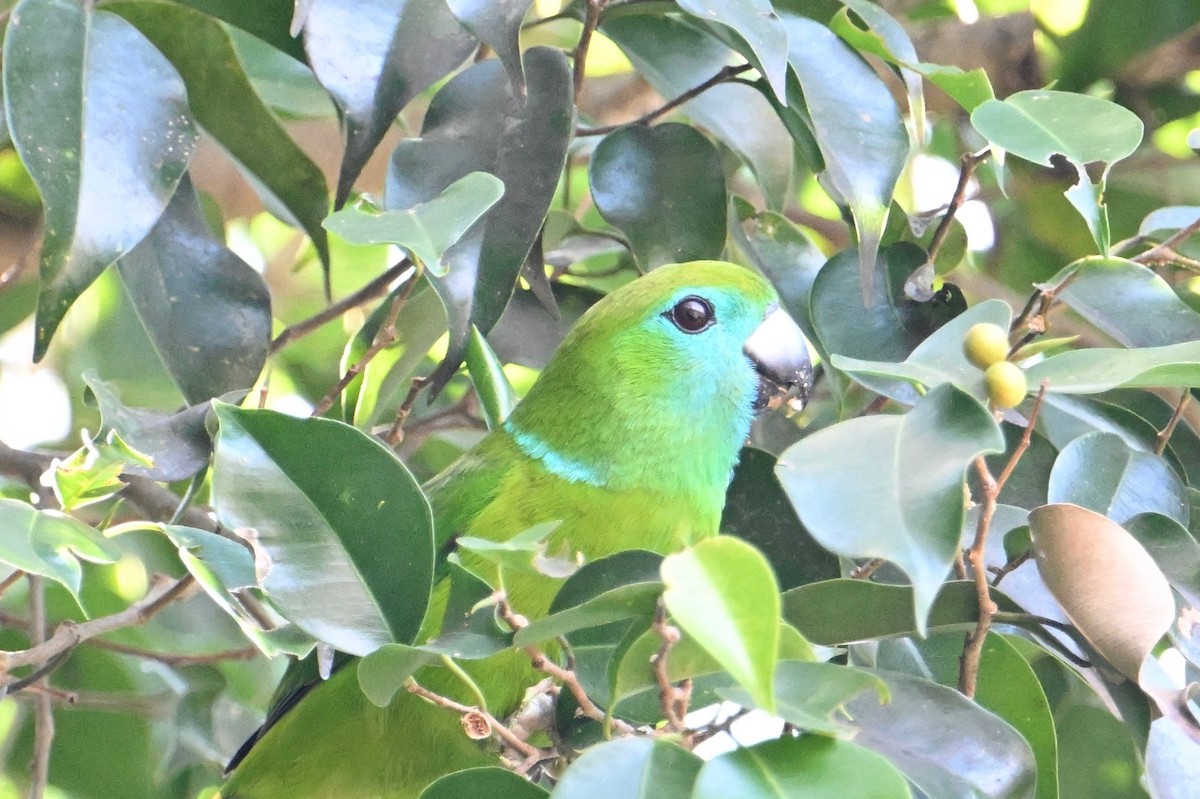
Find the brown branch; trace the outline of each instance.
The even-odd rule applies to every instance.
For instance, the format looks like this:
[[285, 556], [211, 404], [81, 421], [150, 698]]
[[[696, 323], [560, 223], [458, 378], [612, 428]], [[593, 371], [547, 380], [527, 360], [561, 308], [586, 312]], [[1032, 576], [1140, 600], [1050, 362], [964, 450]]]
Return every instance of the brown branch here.
[[27, 574], [21, 570], [16, 570], [2, 581], [0, 581], [0, 596], [11, 587], [18, 582]]
[[718, 724], [714, 723], [685, 733], [685, 739], [691, 742], [694, 747], [722, 733], [730, 733], [733, 724], [751, 712], [750, 708], [740, 708]]
[[1187, 226], [1181, 229], [1156, 246], [1136, 256], [1132, 260], [1141, 264], [1160, 263], [1173, 260], [1179, 255], [1175, 252], [1175, 248], [1200, 230], [1200, 217]]
[[86, 642], [88, 645], [123, 654], [154, 661], [176, 668], [230, 661], [251, 660], [261, 652], [255, 647], [251, 646], [205, 654], [176, 654], [151, 651], [97, 638]]
[[317, 405], [311, 415], [315, 417], [324, 415], [350, 383], [361, 374], [378, 353], [395, 343], [398, 337], [396, 323], [400, 312], [411, 295], [418, 281], [421, 271], [419, 266], [404, 287], [393, 299], [385, 320], [377, 332], [371, 345], [355, 363], [350, 365], [346, 372], [334, 387]]
[[974, 540], [967, 554], [967, 559], [971, 566], [976, 590], [978, 614], [975, 628], [966, 634], [960, 661], [958, 690], [970, 699], [975, 695], [982, 649], [998, 607], [990, 595], [991, 586], [986, 565], [986, 545], [992, 519], [997, 507], [999, 494], [1030, 444], [1032, 434], [1047, 388], [1047, 381], [1043, 382], [1033, 404], [1025, 432], [998, 478], [992, 476], [983, 455], [976, 457], [974, 464], [982, 485], [983, 499]]
[[400, 441], [394, 443], [390, 438], [393, 428], [389, 428], [386, 439], [391, 446], [401, 445], [400, 450], [402, 455], [411, 454], [432, 434], [441, 430], [465, 428], [484, 431], [488, 427], [472, 410], [477, 406], [475, 393], [469, 390], [454, 404], [434, 411], [416, 420], [410, 425], [403, 429], [403, 434]]
[[[574, 672], [563, 668], [553, 661], [534, 644], [522, 648], [528, 654], [534, 668], [557, 680], [567, 688], [575, 698], [579, 706], [579, 711], [588, 717], [605, 723], [606, 714], [597, 707], [587, 694]], [[496, 594], [497, 612], [513, 630], [517, 631], [528, 625], [528, 621], [515, 613], [502, 594]], [[636, 730], [625, 722], [614, 718], [612, 722], [614, 727], [623, 734], [635, 734]]]
[[933, 236], [928, 251], [928, 262], [933, 263], [949, 232], [953, 219], [965, 200], [970, 181], [978, 167], [986, 160], [990, 153], [988, 148], [975, 153], [967, 153], [962, 156], [960, 171], [957, 184], [946, 211]]
[[1183, 416], [1192, 396], [1190, 390], [1185, 389], [1173, 413], [1166, 426], [1158, 433], [1155, 451], [1157, 455], [1162, 456], [1170, 442], [1170, 439]]
[[659, 689], [662, 709], [669, 728], [674, 732], [682, 732], [685, 728], [684, 718], [687, 712], [687, 703], [690, 698], [690, 685], [685, 689], [678, 688], [671, 682], [668, 672], [668, 658], [670, 650], [680, 639], [680, 631], [667, 623], [665, 607], [660, 599], [657, 606], [652, 629], [661, 638], [662, 643], [652, 662], [653, 669]]
[[2, 685], [12, 682], [11, 674], [14, 669], [43, 663], [83, 642], [117, 630], [146, 623], [167, 605], [190, 594], [196, 583], [190, 574], [174, 580], [157, 579], [144, 597], [119, 612], [80, 623], [65, 621], [58, 626], [52, 636], [43, 642], [33, 642], [29, 649], [14, 651], [0, 651], [0, 675], [7, 678]]
[[856, 566], [850, 573], [849, 578], [856, 580], [867, 580], [880, 568], [887, 562], [882, 558], [876, 558]]
[[509, 730], [485, 709], [460, 703], [429, 690], [420, 685], [410, 677], [405, 686], [408, 691], [440, 707], [459, 713], [465, 720], [474, 715], [482, 718], [489, 727], [488, 733], [493, 733], [514, 749], [528, 758], [541, 759], [548, 756], [545, 752], [524, 741]]
[[[55, 732], [52, 700], [47, 695], [39, 695], [35, 701], [35, 721], [34, 744], [30, 767], [31, 771], [29, 794], [30, 799], [41, 799], [44, 795], [47, 785], [51, 751]], [[28, 575], [29, 586], [30, 626], [31, 644], [35, 647], [44, 644], [46, 632], [46, 616], [44, 583], [41, 577]], [[45, 687], [44, 680], [36, 683]]]
[[586, 67], [586, 59], [593, 35], [599, 24], [600, 18], [608, 0], [585, 0], [585, 15], [581, 35], [573, 54], [574, 65], [573, 78], [574, 97], [576, 106], [580, 105]]
[[1014, 571], [1032, 558], [1034, 554], [1032, 549], [1027, 549], [1007, 562], [1001, 567], [989, 567], [989, 571], [994, 575], [993, 586], [998, 586], [1004, 577]]
[[647, 124], [691, 100], [708, 90], [722, 83], [731, 81], [737, 76], [753, 67], [749, 64], [724, 67], [709, 79], [685, 92], [661, 106], [628, 122], [588, 128], [580, 127], [575, 130], [575, 136], [594, 136], [607, 134], [624, 127]]
[[409, 390], [397, 411], [396, 416], [389, 430], [385, 436], [385, 442], [393, 448], [401, 444], [404, 439], [404, 432], [403, 427], [420, 393], [430, 382], [430, 378], [426, 376], [417, 376], [411, 382]]
[[321, 311], [308, 318], [287, 327], [270, 343], [269, 354], [274, 354], [290, 343], [310, 333], [353, 308], [364, 304], [386, 293], [391, 285], [414, 265], [406, 258], [390, 267], [377, 277], [353, 293], [338, 301], [329, 305]]

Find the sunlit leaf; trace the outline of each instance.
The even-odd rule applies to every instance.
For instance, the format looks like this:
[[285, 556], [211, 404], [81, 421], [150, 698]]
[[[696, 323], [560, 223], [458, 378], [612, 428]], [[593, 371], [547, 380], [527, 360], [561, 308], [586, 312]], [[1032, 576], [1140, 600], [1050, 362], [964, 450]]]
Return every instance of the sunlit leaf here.
[[1047, 502], [1079, 505], [1109, 517], [1120, 525], [1139, 514], [1149, 512], [1164, 514], [1186, 527], [1189, 516], [1189, 506], [1183, 484], [1163, 458], [1152, 454], [1132, 449], [1114, 433], [1092, 432], [1078, 438], [1062, 449], [1049, 476]]
[[7, 532], [0, 543], [0, 561], [15, 569], [49, 578], [61, 584], [78, 600], [82, 579], [81, 560], [98, 563], [114, 563], [120, 556], [120, 552], [93, 528], [75, 519], [55, 511], [35, 509], [27, 503], [8, 499], [0, 499], [0, 526]]
[[537, 799], [551, 795], [546, 790], [532, 783], [527, 779], [507, 769], [496, 767], [484, 767], [463, 770], [444, 776], [424, 789], [421, 793], [419, 799], [460, 799], [464, 796], [471, 795], [491, 797], [495, 799]]
[[553, 793], [554, 799], [656, 799], [669, 796], [691, 796], [691, 787], [703, 762], [695, 755], [668, 741], [631, 737], [612, 741], [588, 750], [564, 772]]

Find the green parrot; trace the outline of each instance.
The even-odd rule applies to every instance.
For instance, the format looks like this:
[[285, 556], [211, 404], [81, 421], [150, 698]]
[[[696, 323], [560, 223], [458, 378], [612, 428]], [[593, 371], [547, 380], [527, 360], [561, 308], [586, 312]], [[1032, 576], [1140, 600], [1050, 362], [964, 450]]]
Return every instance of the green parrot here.
[[[542, 522], [560, 521], [548, 540], [552, 552], [564, 547], [591, 560], [632, 548], [667, 553], [717, 533], [728, 483], [754, 414], [787, 389], [805, 399], [813, 375], [803, 334], [781, 309], [772, 287], [754, 272], [724, 262], [702, 261], [662, 267], [609, 294], [584, 314], [511, 416], [427, 486], [440, 541], [461, 535], [504, 541]], [[348, 663], [323, 681], [287, 679], [264, 725], [235, 757], [221, 799], [415, 799], [426, 785], [449, 770], [495, 764], [497, 759], [465, 735], [455, 714], [402, 690], [387, 708], [373, 706], [358, 687], [356, 669]], [[516, 708], [526, 688], [538, 680], [525, 654], [509, 651], [469, 665], [494, 715], [501, 718]], [[513, 610], [531, 619], [546, 614], [562, 581], [535, 574], [505, 572], [504, 587]], [[449, 670], [427, 667], [416, 676], [423, 687], [474, 704]], [[447, 594], [444, 581], [436, 590], [422, 635], [437, 633]], [[489, 564], [462, 551], [462, 563], [477, 574], [488, 574]]]

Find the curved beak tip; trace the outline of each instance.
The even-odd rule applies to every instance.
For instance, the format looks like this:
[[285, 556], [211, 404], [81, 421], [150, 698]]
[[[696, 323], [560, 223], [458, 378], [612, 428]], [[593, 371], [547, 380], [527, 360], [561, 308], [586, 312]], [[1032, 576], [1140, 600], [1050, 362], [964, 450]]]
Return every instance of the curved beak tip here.
[[781, 400], [790, 395], [798, 399], [802, 406], [807, 401], [813, 380], [813, 371], [806, 339], [792, 318], [778, 306], [773, 306], [743, 346], [743, 352], [750, 360], [759, 376], [758, 392], [754, 407], [757, 412], [771, 406], [774, 400]]

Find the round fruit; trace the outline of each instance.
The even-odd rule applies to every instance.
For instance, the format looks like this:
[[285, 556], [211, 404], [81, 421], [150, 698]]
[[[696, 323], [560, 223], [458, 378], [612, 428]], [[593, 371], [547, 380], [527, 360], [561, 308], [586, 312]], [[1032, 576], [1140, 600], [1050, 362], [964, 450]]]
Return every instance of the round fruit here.
[[970, 362], [981, 369], [986, 369], [991, 366], [1006, 359], [1009, 349], [1008, 335], [1004, 329], [997, 325], [989, 323], [982, 323], [972, 326], [966, 333], [963, 343], [964, 353]]
[[988, 366], [983, 377], [988, 396], [991, 402], [995, 407], [1003, 409], [1015, 407], [1024, 399], [1028, 390], [1028, 382], [1022, 370], [1016, 365], [1007, 361], [1001, 361]]

